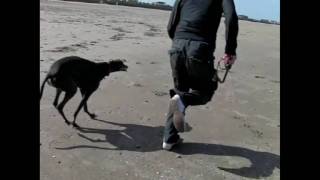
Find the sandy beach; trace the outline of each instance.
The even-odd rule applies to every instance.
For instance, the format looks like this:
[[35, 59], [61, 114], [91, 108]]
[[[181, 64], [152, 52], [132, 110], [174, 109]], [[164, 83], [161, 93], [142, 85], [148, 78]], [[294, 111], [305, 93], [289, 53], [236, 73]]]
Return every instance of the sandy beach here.
[[[66, 56], [75, 55], [97, 62], [108, 61], [112, 59], [126, 59], [126, 63], [129, 67], [128, 72], [113, 73], [101, 82], [99, 89], [92, 95], [88, 102], [89, 109], [98, 115], [98, 120], [93, 120], [81, 110], [76, 123], [87, 129], [78, 130], [66, 125], [64, 121], [52, 104], [54, 99], [55, 89], [47, 85], [40, 103], [40, 180], [141, 180], [145, 179], [196, 180], [280, 179], [280, 26], [243, 21], [239, 21], [238, 59], [228, 76], [226, 82], [220, 85], [211, 102], [206, 105], [189, 108], [186, 113], [187, 120], [193, 128], [191, 132], [180, 134], [185, 141], [172, 152], [161, 150], [163, 127], [169, 99], [168, 90], [173, 86], [168, 54], [171, 44], [166, 28], [170, 13], [169, 11], [119, 6], [42, 0], [40, 6], [40, 78], [42, 82], [51, 64], [58, 59]], [[224, 35], [224, 20], [223, 18], [217, 36], [217, 48], [215, 54], [217, 58], [222, 57], [225, 44]], [[79, 91], [65, 107], [65, 115], [71, 120], [81, 98]]]

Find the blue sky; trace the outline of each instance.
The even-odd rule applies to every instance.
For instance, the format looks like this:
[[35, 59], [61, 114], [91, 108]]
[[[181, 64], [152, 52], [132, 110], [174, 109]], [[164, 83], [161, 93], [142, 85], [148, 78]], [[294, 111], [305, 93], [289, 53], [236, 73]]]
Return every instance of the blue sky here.
[[[252, 18], [260, 20], [258, 19], [266, 19], [280, 21], [280, 0], [234, 0], [236, 5], [237, 13], [240, 15], [246, 15]], [[152, 2], [161, 1], [165, 2], [170, 5], [174, 5], [173, 4], [175, 0], [140, 0], [138, 1], [145, 2]]]

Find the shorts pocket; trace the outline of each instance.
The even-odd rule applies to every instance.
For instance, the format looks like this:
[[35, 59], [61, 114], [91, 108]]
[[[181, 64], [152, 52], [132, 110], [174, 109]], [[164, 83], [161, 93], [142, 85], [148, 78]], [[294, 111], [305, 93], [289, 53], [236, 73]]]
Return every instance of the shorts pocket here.
[[196, 79], [207, 80], [212, 79], [214, 74], [214, 72], [213, 61], [207, 61], [193, 57], [189, 57], [188, 59], [187, 57], [187, 68], [189, 76], [196, 80]]

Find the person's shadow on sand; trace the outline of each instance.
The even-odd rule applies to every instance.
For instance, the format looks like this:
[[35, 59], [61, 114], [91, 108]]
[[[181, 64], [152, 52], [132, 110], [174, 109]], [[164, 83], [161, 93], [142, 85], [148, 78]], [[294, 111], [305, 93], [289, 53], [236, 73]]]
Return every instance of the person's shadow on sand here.
[[[92, 128], [81, 128], [78, 130], [82, 133], [78, 133], [79, 136], [94, 143], [108, 142], [117, 148], [111, 148], [86, 145], [81, 145], [69, 147], [61, 147], [55, 149], [68, 150], [80, 148], [91, 148], [107, 150], [123, 150], [141, 152], [149, 152], [161, 150], [163, 125], [155, 127], [132, 124], [124, 124], [95, 119], [98, 121], [126, 128], [122, 130], [96, 129]], [[238, 169], [218, 167], [219, 169], [241, 176], [249, 178], [257, 178], [270, 176], [275, 168], [280, 168], [280, 158], [278, 155], [266, 152], [260, 152], [240, 147], [231, 146], [215, 144], [191, 143], [182, 143], [173, 149], [173, 152], [184, 155], [202, 154], [220, 156], [236, 156], [248, 159], [251, 163], [251, 167], [242, 167]], [[106, 139], [102, 140], [89, 138], [83, 134], [91, 134], [89, 133], [104, 135]]]

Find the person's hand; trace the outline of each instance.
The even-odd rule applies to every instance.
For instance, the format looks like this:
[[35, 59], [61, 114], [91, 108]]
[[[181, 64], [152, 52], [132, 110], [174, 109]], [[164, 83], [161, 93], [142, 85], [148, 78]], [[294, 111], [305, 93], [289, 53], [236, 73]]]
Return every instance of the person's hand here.
[[234, 63], [236, 59], [236, 55], [225, 54], [221, 59], [220, 61], [223, 61], [224, 65], [225, 68], [227, 69], [231, 69], [231, 68]]
[[237, 55], [232, 55], [226, 54], [221, 58], [225, 65], [225, 67], [229, 67], [227, 66], [231, 67], [234, 63], [237, 57], [235, 56]]

